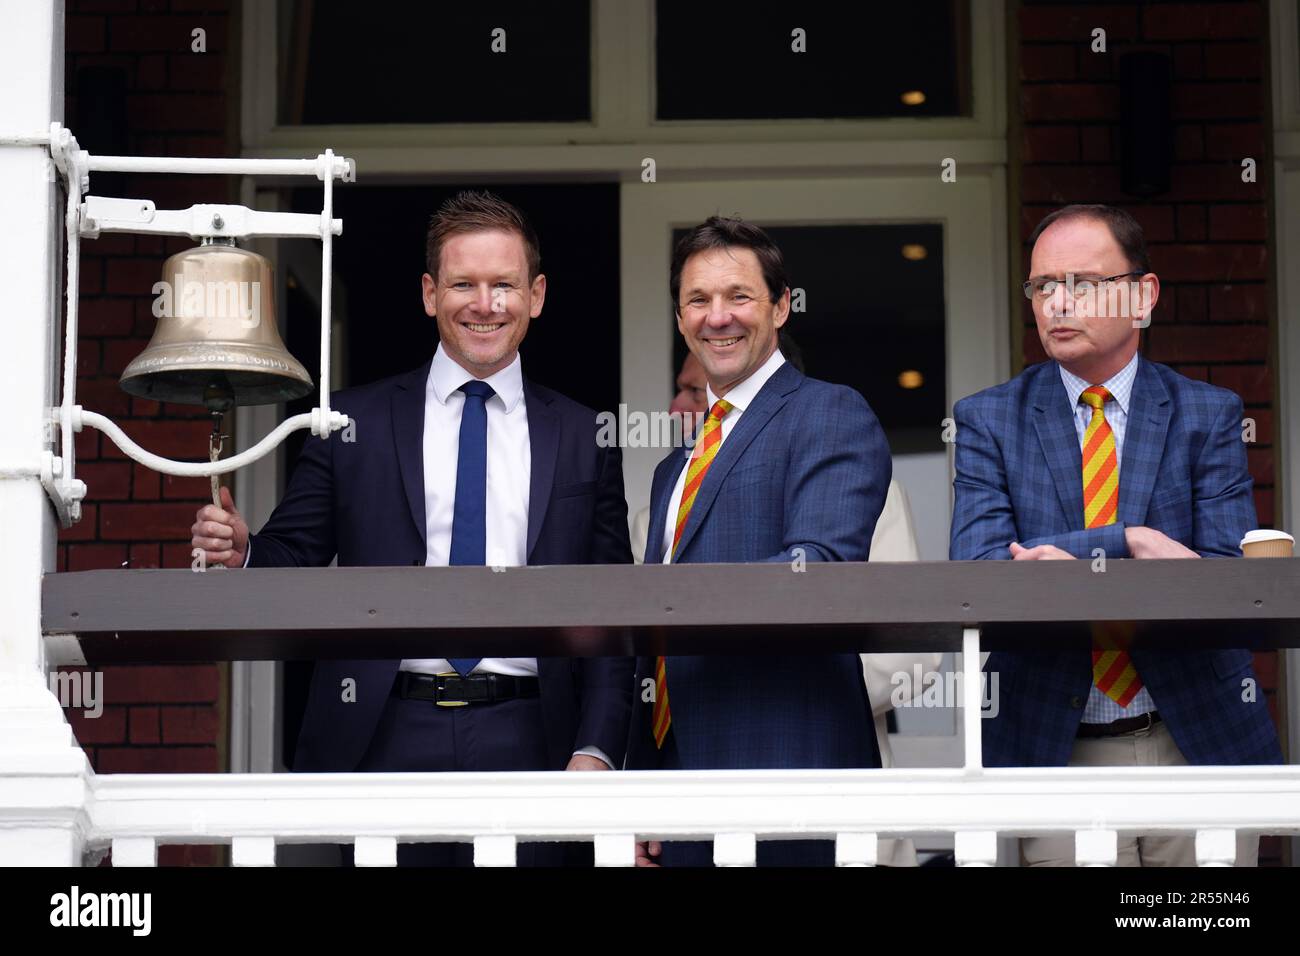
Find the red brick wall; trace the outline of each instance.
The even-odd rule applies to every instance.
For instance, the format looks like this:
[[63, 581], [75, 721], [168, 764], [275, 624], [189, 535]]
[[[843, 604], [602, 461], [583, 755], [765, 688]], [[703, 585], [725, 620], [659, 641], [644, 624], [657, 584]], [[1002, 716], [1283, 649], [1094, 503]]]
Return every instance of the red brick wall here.
[[[1266, 143], [1270, 128], [1265, 116], [1266, 7], [1263, 1], [1095, 4], [1025, 1], [1019, 11], [1019, 99], [1023, 124], [1019, 143], [1022, 240], [1048, 211], [1071, 202], [1107, 202], [1127, 208], [1143, 226], [1163, 291], [1144, 345], [1144, 354], [1187, 375], [1229, 388], [1240, 394], [1257, 425], [1257, 441], [1248, 449], [1260, 523], [1271, 527], [1274, 520], [1273, 399], [1271, 351]], [[1137, 48], [1162, 50], [1172, 55], [1175, 152], [1170, 192], [1143, 201], [1121, 192], [1118, 63], [1123, 50]], [[1044, 359], [1027, 300], [1024, 304], [1024, 360], [1027, 364]], [[1090, 51], [1091, 31], [1098, 26], [1107, 31], [1108, 53]], [[1258, 182], [1242, 183], [1241, 160], [1256, 159]]]
[[[1072, 202], [1102, 202], [1124, 207], [1142, 224], [1163, 290], [1142, 347], [1145, 355], [1186, 375], [1237, 391], [1257, 426], [1257, 440], [1247, 450], [1260, 526], [1273, 526], [1275, 477], [1272, 300], [1269, 285], [1269, 204], [1267, 146], [1271, 132], [1266, 98], [1267, 5], [1261, 0], [1225, 2], [1080, 3], [1057, 0], [1023, 0], [1017, 10], [1019, 135], [1010, 145], [1018, 155], [1019, 213], [1023, 275], [1028, 275], [1028, 236], [1045, 213]], [[1143, 200], [1121, 192], [1119, 55], [1130, 49], [1160, 49], [1171, 56], [1174, 159], [1169, 192]], [[1256, 654], [1256, 666], [1276, 722], [1278, 670], [1276, 652]], [[1024, 364], [1045, 359], [1028, 302], [1022, 298]], [[1108, 53], [1091, 52], [1092, 30], [1105, 28]], [[1248, 156], [1256, 160], [1256, 183], [1243, 183], [1241, 161]], [[1272, 842], [1264, 853], [1277, 856]]]
[[[227, 55], [235, 6], [226, 0], [67, 0], [65, 122], [77, 135], [78, 72], [87, 67], [119, 67], [126, 72], [126, 152], [138, 155], [233, 155], [238, 148], [229, 120], [235, 102], [232, 59]], [[178, 459], [205, 459], [210, 426], [202, 410], [135, 399], [121, 391], [116, 381], [126, 364], [143, 349], [154, 328], [151, 288], [166, 256], [193, 245], [189, 240], [117, 235], [82, 242], [78, 398], [83, 407], [112, 416], [134, 440], [155, 453]], [[118, 666], [103, 669], [104, 713], [93, 721], [72, 710], [66, 713], [98, 772], [213, 772], [227, 769], [226, 681], [224, 664]], [[196, 509], [209, 497], [207, 480], [166, 477], [133, 463], [110, 441], [88, 427], [77, 437], [77, 472], [90, 488], [82, 521], [60, 534], [59, 569], [189, 567], [189, 531]], [[159, 208], [184, 208], [196, 202], [237, 202], [230, 177], [120, 176], [121, 195], [153, 199]], [[160, 863], [210, 863], [220, 858], [210, 847], [163, 847]], [[207, 53], [192, 52], [192, 30], [205, 29]], [[90, 194], [104, 188], [102, 174], [91, 175]]]

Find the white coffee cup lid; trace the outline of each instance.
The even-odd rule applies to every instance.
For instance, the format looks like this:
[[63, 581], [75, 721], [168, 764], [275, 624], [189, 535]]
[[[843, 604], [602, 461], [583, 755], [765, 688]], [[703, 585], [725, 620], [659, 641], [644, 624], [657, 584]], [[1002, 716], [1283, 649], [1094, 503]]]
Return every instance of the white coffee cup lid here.
[[1267, 541], [1282, 540], [1286, 540], [1294, 543], [1294, 536], [1280, 530], [1258, 529], [1247, 532], [1239, 545], [1242, 547], [1249, 543], [1255, 543]]

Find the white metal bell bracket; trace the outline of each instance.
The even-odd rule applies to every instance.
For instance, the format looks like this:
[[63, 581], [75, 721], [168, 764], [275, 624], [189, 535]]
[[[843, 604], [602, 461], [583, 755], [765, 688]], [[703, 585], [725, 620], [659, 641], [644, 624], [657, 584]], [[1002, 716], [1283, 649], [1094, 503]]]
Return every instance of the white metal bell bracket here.
[[[64, 528], [79, 520], [87, 485], [75, 478], [74, 435], [87, 424], [102, 431], [130, 458], [158, 472], [185, 477], [204, 477], [228, 473], [253, 462], [275, 449], [291, 432], [304, 428], [323, 438], [349, 424], [349, 418], [329, 408], [331, 305], [332, 238], [342, 233], [342, 221], [333, 217], [333, 180], [354, 181], [354, 163], [327, 150], [314, 159], [242, 159], [94, 156], [80, 149], [72, 132], [55, 122], [46, 136], [6, 138], [4, 142], [29, 144], [48, 143], [52, 161], [67, 182], [67, 281], [62, 404], [51, 409], [51, 424], [59, 426], [59, 455], [55, 456], [53, 427], [42, 455], [40, 477]], [[319, 405], [310, 412], [289, 417], [254, 446], [237, 455], [220, 461], [180, 462], [154, 455], [134, 442], [109, 418], [83, 408], [75, 402], [78, 335], [79, 246], [82, 237], [93, 239], [106, 232], [246, 238], [257, 237], [300, 237], [320, 239], [322, 246]], [[323, 207], [320, 215], [258, 211], [235, 205], [196, 205], [184, 210], [157, 210], [152, 201], [82, 195], [88, 190], [90, 172], [114, 172], [245, 175], [312, 176], [323, 182]]]

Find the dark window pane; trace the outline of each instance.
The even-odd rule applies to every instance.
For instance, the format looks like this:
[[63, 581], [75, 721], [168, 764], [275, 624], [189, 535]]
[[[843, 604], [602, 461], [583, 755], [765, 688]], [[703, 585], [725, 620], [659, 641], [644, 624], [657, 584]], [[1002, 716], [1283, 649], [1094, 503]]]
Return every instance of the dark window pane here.
[[[969, 74], [965, 0], [908, 0], [904, 3], [770, 2], [713, 5], [683, 0], [657, 0], [656, 47], [657, 117], [662, 120], [820, 118], [854, 118], [967, 115]], [[805, 52], [793, 51], [795, 28], [804, 30]], [[904, 102], [904, 94], [922, 94], [923, 102], [913, 105]]]
[[[808, 376], [851, 386], [866, 398], [886, 431], [894, 454], [943, 451], [941, 424], [946, 412], [946, 352], [942, 225], [934, 224], [892, 225], [763, 226], [782, 251], [793, 290], [803, 289], [805, 312], [792, 312], [783, 330], [797, 343]], [[674, 374], [685, 355], [685, 347], [674, 325]], [[686, 230], [675, 231], [675, 242]]]
[[[590, 120], [590, 12], [588, 0], [553, 0], [547, 3], [499, 2], [487, 6], [433, 3], [414, 4], [375, 0], [362, 6], [307, 0], [281, 0], [279, 14], [279, 121], [285, 125], [399, 123], [584, 122]], [[504, 29], [504, 52], [493, 52], [494, 31]]]

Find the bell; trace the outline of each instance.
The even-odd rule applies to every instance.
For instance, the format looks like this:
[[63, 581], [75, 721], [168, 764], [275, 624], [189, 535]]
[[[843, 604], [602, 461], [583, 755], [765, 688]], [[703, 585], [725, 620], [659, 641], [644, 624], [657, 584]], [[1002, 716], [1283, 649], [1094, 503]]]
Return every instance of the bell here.
[[267, 258], [235, 246], [231, 238], [204, 239], [202, 245], [171, 256], [164, 265], [162, 281], [154, 287], [154, 313], [159, 320], [148, 346], [127, 366], [120, 379], [122, 389], [132, 395], [153, 400], [205, 406], [214, 413], [227, 411], [231, 406], [265, 404], [292, 400], [308, 394], [314, 387], [309, 373], [286, 349], [278, 332], [274, 309], [272, 266]]

